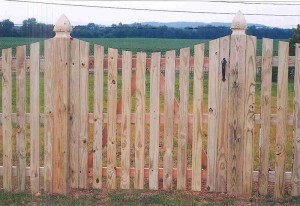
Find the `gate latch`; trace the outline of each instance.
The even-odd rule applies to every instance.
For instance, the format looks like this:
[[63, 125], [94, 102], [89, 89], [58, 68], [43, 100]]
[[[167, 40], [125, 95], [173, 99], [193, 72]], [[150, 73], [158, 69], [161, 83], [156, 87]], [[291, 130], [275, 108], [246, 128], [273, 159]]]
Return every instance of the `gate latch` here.
[[225, 58], [223, 58], [222, 62], [221, 60], [222, 68], [222, 80], [223, 82], [227, 79], [225, 79], [226, 67], [227, 62]]

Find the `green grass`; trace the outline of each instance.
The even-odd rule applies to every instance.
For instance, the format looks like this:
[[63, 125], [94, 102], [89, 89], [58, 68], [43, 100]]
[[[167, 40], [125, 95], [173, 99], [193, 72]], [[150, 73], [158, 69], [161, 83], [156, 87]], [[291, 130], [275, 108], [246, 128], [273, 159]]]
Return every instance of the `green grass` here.
[[204, 192], [199, 193], [195, 192], [175, 191], [160, 191], [138, 190], [116, 190], [112, 191], [100, 190], [76, 190], [78, 191], [73, 191], [67, 196], [43, 194], [40, 196], [35, 196], [25, 192], [14, 192], [16, 193], [0, 191], [0, 206], [36, 205], [43, 206], [51, 205], [60, 206], [78, 206], [101, 205], [109, 205], [116, 206], [131, 205], [140, 206], [149, 205], [156, 206], [160, 205], [165, 206], [219, 206], [244, 205], [262, 205], [266, 206], [277, 205], [300, 205], [300, 198], [287, 196], [283, 199], [277, 200], [271, 197], [259, 197], [255, 195], [249, 199], [245, 198], [234, 198], [225, 194], [221, 194]]
[[[205, 39], [170, 39], [148, 38], [84, 38], [86, 39], [81, 39], [90, 43], [90, 54], [93, 55], [93, 44], [99, 44], [105, 46], [106, 52], [108, 47], [113, 48], [119, 49], [119, 53], [120, 55], [122, 50], [126, 50], [131, 51], [135, 54], [137, 52], [146, 52], [148, 55], [153, 52], [162, 52], [162, 54], [169, 50], [176, 50], [176, 54], [179, 55], [180, 48], [189, 47], [191, 48], [191, 55], [193, 55], [193, 49], [195, 44], [205, 43], [205, 55], [208, 56], [208, 50], [209, 40]], [[28, 45], [35, 42], [41, 42], [41, 54], [44, 55], [44, 48], [43, 41], [46, 39], [40, 38], [13, 38], [9, 37], [7, 38], [0, 38], [0, 49], [9, 48], [13, 48], [13, 54], [15, 54], [15, 47], [22, 45]], [[261, 55], [262, 40], [260, 38], [257, 42], [257, 55]], [[279, 40], [274, 40], [274, 55], [277, 55], [278, 43]], [[27, 48], [27, 53], [29, 56], [29, 45]]]

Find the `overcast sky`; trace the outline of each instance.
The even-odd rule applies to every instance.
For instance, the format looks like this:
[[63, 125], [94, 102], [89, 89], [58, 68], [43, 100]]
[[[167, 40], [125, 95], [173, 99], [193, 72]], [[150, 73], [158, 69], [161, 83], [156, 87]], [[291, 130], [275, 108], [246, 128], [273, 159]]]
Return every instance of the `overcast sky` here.
[[[63, 13], [68, 17], [72, 25], [85, 24], [92, 22], [98, 24], [107, 25], [116, 24], [120, 22], [125, 23], [144, 22], [148, 21], [165, 22], [185, 21], [196, 22], [232, 22], [233, 15], [200, 14], [178, 13], [157, 12], [145, 11], [119, 10], [112, 9], [94, 8], [77, 7], [53, 5], [48, 5], [28, 3], [9, 2], [0, 0], [0, 21], [4, 19], [10, 19], [17, 24], [22, 23], [22, 20], [33, 17], [41, 22], [54, 24], [58, 17]], [[234, 13], [240, 10], [244, 13], [292, 14], [299, 15], [296, 17], [257, 16], [245, 16], [248, 23], [253, 23], [268, 25], [266, 26], [289, 28], [294, 27], [300, 23], [300, 5], [252, 5], [209, 2], [191, 1], [184, 2], [182, 1], [131, 1], [75, 1], [51, 0], [49, 1], [43, 0], [38, 1], [77, 4], [127, 7], [176, 10], [200, 11], [219, 12], [230, 12]]]

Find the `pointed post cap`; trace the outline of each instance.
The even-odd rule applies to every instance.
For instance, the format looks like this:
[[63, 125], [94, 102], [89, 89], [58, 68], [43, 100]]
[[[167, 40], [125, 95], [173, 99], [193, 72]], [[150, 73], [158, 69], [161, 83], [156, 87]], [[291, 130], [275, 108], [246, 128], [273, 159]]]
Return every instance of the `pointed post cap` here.
[[70, 34], [72, 30], [72, 27], [68, 18], [67, 18], [63, 13], [57, 21], [54, 27], [53, 31], [56, 33], [55, 38], [69, 38], [71, 37]]
[[247, 25], [246, 20], [242, 12], [240, 11], [238, 11], [233, 19], [231, 27], [232, 33], [232, 35], [245, 35], [245, 32], [247, 28]]

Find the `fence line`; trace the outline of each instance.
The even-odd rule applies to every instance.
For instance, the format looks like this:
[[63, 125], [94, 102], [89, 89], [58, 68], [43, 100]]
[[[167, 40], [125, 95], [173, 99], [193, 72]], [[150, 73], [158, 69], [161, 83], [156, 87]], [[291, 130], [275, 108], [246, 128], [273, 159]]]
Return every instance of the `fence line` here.
[[[89, 56], [89, 68], [90, 72], [94, 72], [95, 62], [95, 57], [93, 56]], [[257, 68], [261, 68], [263, 65], [263, 56], [256, 56], [256, 64]], [[288, 62], [288, 66], [291, 67], [295, 67], [295, 56], [289, 56]], [[209, 70], [209, 57], [204, 57], [204, 70], [207, 71]], [[161, 70], [165, 70], [166, 66], [166, 58], [161, 58], [160, 61], [160, 68]], [[274, 67], [278, 67], [278, 56], [273, 56], [272, 61], [272, 66]], [[108, 69], [108, 57], [104, 57], [103, 69], [107, 71]], [[175, 70], [178, 71], [180, 67], [180, 60], [179, 58], [175, 58]], [[146, 69], [149, 70], [151, 69], [151, 58], [146, 58]], [[40, 58], [40, 63], [41, 67], [40, 71], [44, 71], [45, 64], [45, 60], [44, 58]], [[118, 58], [117, 62], [117, 66], [118, 70], [122, 70], [122, 58]], [[132, 58], [132, 69], [135, 70], [136, 68], [137, 62], [137, 58]], [[193, 57], [192, 58], [191, 56], [189, 66], [190, 64], [190, 70], [194, 70], [194, 61], [195, 61]], [[13, 58], [12, 61], [12, 69], [14, 72], [17, 65], [17, 60]], [[28, 57], [26, 59], [26, 71], [29, 72], [30, 66], [30, 61]], [[2, 68], [1, 57], [0, 59], [0, 69]]]
[[[278, 57], [273, 57], [273, 40], [264, 39], [262, 57], [258, 60], [256, 54], [256, 37], [238, 33], [218, 39], [209, 42], [209, 61], [204, 56], [205, 44], [195, 45], [195, 56], [190, 58], [190, 48], [181, 48], [179, 60], [175, 55], [175, 51], [168, 51], [162, 62], [161, 52], [153, 53], [148, 60], [145, 53], [138, 53], [135, 59], [131, 51], [123, 51], [120, 64], [118, 57], [118, 50], [109, 48], [106, 59], [103, 46], [94, 45], [94, 65], [90, 61], [89, 52], [90, 44], [82, 40], [56, 37], [45, 41], [45, 58], [43, 64], [40, 55], [40, 43], [30, 44], [30, 113], [26, 113], [26, 70], [28, 66], [26, 58], [26, 46], [17, 47], [17, 60], [12, 60], [12, 49], [2, 49], [2, 111], [0, 115], [3, 137], [3, 166], [0, 166], [0, 176], [3, 176], [3, 189], [14, 190], [13, 176], [17, 176], [17, 189], [25, 190], [25, 178], [30, 176], [30, 191], [37, 194], [43, 187], [46, 192], [67, 194], [70, 188], [90, 188], [127, 189], [132, 188], [157, 190], [161, 188], [168, 190], [172, 189], [185, 190], [190, 188], [194, 191], [201, 191], [203, 179], [210, 191], [249, 196], [253, 193], [253, 182], [258, 182], [258, 192], [263, 195], [267, 195], [269, 183], [274, 182], [274, 197], [283, 198], [287, 182], [292, 185], [292, 195], [300, 195], [298, 180], [300, 175], [299, 166], [298, 116], [300, 44], [296, 44], [296, 57], [288, 57], [289, 44], [280, 40]], [[288, 86], [288, 68], [291, 64], [295, 66], [295, 98], [294, 115], [287, 115]], [[294, 155], [292, 172], [285, 170], [286, 157], [287, 131], [288, 124], [294, 127]], [[259, 148], [259, 171], [253, 171], [254, 126], [258, 124], [262, 127]], [[271, 114], [272, 66], [278, 65], [277, 110], [276, 114]], [[255, 114], [256, 67], [262, 67], [261, 114]], [[269, 171], [270, 131], [271, 125], [276, 125], [275, 171]], [[208, 86], [208, 114], [203, 114], [204, 88], [203, 84], [205, 65], [209, 62], [210, 67]], [[89, 113], [89, 69], [92, 64], [94, 68], [93, 113]], [[44, 113], [40, 113], [39, 82], [41, 67], [45, 71], [44, 94]], [[16, 91], [17, 113], [12, 113], [12, 74], [14, 66], [16, 71]], [[30, 123], [30, 167], [26, 167], [26, 126]], [[16, 167], [13, 163], [13, 124], [17, 124], [17, 156]], [[40, 162], [40, 128], [44, 123], [44, 167]], [[108, 103], [107, 113], [103, 113], [104, 103], [104, 71], [108, 69], [107, 81]], [[89, 124], [93, 124], [92, 167], [89, 162]], [[193, 80], [193, 109], [189, 114], [190, 82], [191, 67], [194, 73]], [[205, 138], [203, 125], [208, 123], [207, 150], [207, 166], [203, 143]], [[122, 84], [121, 97], [118, 102], [118, 68], [122, 69]], [[179, 68], [179, 102], [175, 97], [176, 87], [175, 72]], [[150, 111], [146, 113], [146, 93], [150, 89]], [[150, 67], [150, 88], [146, 87], [146, 67]], [[135, 100], [135, 113], [131, 113], [132, 100]], [[162, 113], [159, 105], [163, 97], [164, 107]], [[44, 182], [40, 184], [40, 177], [44, 177]], [[165, 74], [160, 72], [163, 66]], [[192, 165], [187, 165], [190, 158]], [[93, 181], [89, 184], [89, 176]], [[146, 133], [149, 129], [149, 139]], [[149, 165], [145, 166], [148, 158]]]

